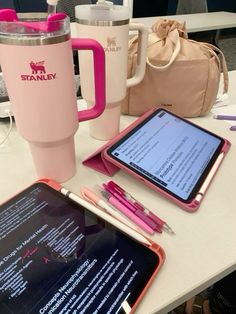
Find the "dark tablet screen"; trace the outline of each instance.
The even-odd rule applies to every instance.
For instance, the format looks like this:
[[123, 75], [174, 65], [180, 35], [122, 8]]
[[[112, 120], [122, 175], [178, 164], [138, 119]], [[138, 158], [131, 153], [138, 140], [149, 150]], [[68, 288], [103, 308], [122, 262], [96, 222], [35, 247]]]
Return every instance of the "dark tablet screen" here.
[[191, 201], [206, 177], [219, 154], [224, 143], [223, 139], [208, 131], [174, 115], [167, 111], [159, 109], [152, 114], [111, 147], [107, 150], [108, 155], [128, 168], [135, 172], [161, 189], [169, 193], [182, 201], [187, 202]]
[[110, 224], [99, 218], [80, 205], [76, 204], [60, 193], [43, 183], [36, 183], [1, 206], [0, 217], [0, 313], [38, 313], [42, 314], [65, 313], [123, 313], [122, 303], [132, 307], [135, 302], [159, 264], [159, 258], [155, 253], [118, 230]]

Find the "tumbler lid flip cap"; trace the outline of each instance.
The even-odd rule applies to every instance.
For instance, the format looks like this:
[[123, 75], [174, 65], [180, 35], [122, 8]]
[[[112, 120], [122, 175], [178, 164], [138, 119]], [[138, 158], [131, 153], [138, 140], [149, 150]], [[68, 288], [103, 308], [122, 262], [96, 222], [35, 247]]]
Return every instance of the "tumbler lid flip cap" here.
[[97, 3], [93, 5], [79, 5], [75, 7], [76, 16], [77, 18], [77, 22], [80, 22], [80, 20], [97, 21], [116, 21], [129, 20], [129, 7], [119, 5], [115, 5], [110, 1], [97, 1]]

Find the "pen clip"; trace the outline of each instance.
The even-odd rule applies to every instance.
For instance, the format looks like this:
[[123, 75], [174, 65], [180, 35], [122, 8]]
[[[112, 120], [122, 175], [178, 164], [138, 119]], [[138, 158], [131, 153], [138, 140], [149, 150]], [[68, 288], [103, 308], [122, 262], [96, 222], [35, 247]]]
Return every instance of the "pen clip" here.
[[125, 194], [126, 192], [125, 190], [118, 185], [113, 181], [108, 181], [107, 184], [107, 186], [113, 189], [119, 193], [121, 194]]
[[120, 195], [122, 197], [126, 199], [125, 195], [125, 191], [112, 181], [110, 181], [105, 184], [103, 184], [103, 185], [108, 192], [109, 190], [111, 194], [112, 193], [114, 195], [116, 193]]
[[105, 191], [109, 192], [112, 196], [116, 197], [116, 193], [117, 194], [121, 197], [123, 197], [123, 193], [122, 195], [119, 191], [115, 191], [117, 190], [107, 184], [103, 183], [102, 186]]
[[116, 199], [124, 205], [129, 211], [134, 212], [136, 211], [136, 207], [133, 204], [129, 199], [127, 199], [125, 194], [118, 191], [112, 187], [107, 184], [104, 183], [103, 186], [104, 189], [109, 193]]
[[117, 193], [118, 193], [130, 204], [134, 207], [139, 210], [144, 211], [145, 207], [139, 202], [128, 192], [122, 188], [114, 182], [113, 181], [109, 181], [108, 183], [107, 181], [107, 186], [113, 190]]

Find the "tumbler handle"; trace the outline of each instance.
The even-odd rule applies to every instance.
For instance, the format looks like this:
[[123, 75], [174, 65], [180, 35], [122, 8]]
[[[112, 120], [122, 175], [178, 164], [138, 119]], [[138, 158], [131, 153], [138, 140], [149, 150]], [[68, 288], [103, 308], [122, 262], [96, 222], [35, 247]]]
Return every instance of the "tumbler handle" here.
[[78, 112], [78, 118], [79, 122], [80, 122], [96, 118], [102, 114], [105, 108], [106, 103], [105, 80], [105, 55], [103, 47], [95, 40], [85, 38], [81, 39], [77, 38], [76, 39], [72, 38], [72, 50], [92, 50], [93, 54], [94, 66], [94, 73], [95, 95], [95, 104], [92, 108], [84, 110]]
[[148, 42], [148, 29], [141, 24], [137, 23], [130, 23], [129, 28], [131, 30], [138, 30], [139, 35], [138, 38], [138, 52], [136, 70], [133, 77], [129, 78], [126, 85], [127, 87], [128, 88], [132, 86], [136, 85], [141, 82], [144, 77], [145, 73], [146, 65], [147, 42]]

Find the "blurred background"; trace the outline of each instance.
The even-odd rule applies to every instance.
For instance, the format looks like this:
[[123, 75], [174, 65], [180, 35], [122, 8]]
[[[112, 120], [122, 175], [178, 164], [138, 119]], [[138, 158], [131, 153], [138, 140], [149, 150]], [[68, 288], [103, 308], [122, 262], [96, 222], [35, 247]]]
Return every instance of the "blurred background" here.
[[[155, 0], [150, 1], [136, 0], [131, 0], [133, 3], [133, 17], [155, 16], [170, 15], [175, 15], [177, 11], [178, 1], [183, 3], [188, 1], [174, 0]], [[217, 45], [221, 48], [225, 55], [229, 70], [236, 70], [236, 27], [231, 29], [227, 29], [220, 31], [220, 35], [217, 39]], [[18, 12], [46, 12], [47, 9], [46, 0], [0, 0], [0, 8], [14, 8]], [[199, 3], [202, 2], [206, 2], [208, 11], [210, 12], [217, 11], [225, 11], [236, 12], [236, 0], [194, 0]], [[59, 0], [62, 2], [73, 4], [81, 2], [83, 0]], [[185, 12], [182, 8], [182, 12], [178, 10], [178, 14], [193, 13], [195, 12]], [[122, 0], [114, 0], [114, 2], [118, 4], [122, 4]], [[203, 36], [200, 36], [200, 40], [208, 37], [203, 34]], [[90, 1], [94, 3], [95, 0]]]

